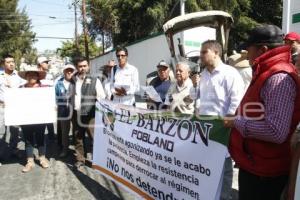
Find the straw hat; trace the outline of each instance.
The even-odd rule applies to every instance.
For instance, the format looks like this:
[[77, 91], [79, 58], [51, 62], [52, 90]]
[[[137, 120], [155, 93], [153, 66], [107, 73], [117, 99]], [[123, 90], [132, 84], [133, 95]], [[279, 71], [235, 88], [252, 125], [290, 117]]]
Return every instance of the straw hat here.
[[40, 80], [45, 79], [46, 75], [46, 72], [44, 71], [39, 70], [35, 67], [29, 67], [24, 70], [26, 71], [22, 71], [18, 72], [18, 74], [21, 78], [26, 79], [26, 74], [29, 72], [34, 72], [38, 73], [38, 79]]
[[239, 68], [243, 68], [250, 67], [249, 61], [247, 59], [247, 51], [243, 50], [242, 49], [241, 53], [238, 53], [234, 51], [232, 55], [228, 58], [228, 64], [234, 67]]

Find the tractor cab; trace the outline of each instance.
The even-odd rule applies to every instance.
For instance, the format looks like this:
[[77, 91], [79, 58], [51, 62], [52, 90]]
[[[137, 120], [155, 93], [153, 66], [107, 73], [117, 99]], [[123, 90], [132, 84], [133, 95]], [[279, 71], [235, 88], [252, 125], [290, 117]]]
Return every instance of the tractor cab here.
[[189, 62], [192, 72], [201, 72], [201, 64], [199, 60], [201, 44], [205, 41], [210, 39], [213, 40], [217, 40], [222, 45], [223, 51], [222, 59], [225, 61], [227, 58], [228, 41], [229, 33], [233, 20], [230, 14], [222, 11], [201, 11], [199, 12], [191, 13], [179, 16], [172, 19], [168, 21], [163, 25], [163, 29], [167, 40], [171, 56], [171, 66], [175, 66], [179, 62], [184, 60]]

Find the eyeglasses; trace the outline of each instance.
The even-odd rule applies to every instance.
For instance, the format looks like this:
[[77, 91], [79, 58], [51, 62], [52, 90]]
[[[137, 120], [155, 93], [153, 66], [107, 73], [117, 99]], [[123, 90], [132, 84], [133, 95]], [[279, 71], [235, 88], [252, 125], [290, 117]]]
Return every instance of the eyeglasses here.
[[116, 55], [117, 58], [123, 57], [121, 58], [128, 56], [124, 54], [119, 54], [121, 55]]

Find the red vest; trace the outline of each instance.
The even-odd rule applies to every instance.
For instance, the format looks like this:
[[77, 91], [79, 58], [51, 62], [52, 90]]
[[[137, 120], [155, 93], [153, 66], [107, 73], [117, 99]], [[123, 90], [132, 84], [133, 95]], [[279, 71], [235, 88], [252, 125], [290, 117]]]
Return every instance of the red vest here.
[[[290, 52], [289, 47], [285, 46], [273, 49], [262, 55], [255, 60], [253, 69], [254, 71], [251, 83], [237, 111], [239, 115], [250, 117], [258, 117], [265, 113], [258, 110], [262, 107], [252, 104], [253, 103], [259, 103], [263, 104], [263, 102], [260, 98], [260, 91], [266, 80], [271, 76], [277, 73], [281, 73], [281, 72], [289, 74], [294, 80], [297, 86], [297, 93], [294, 105], [294, 110], [288, 138], [282, 144], [278, 144], [250, 138], [243, 138], [237, 129], [233, 128], [230, 136], [229, 151], [232, 157], [240, 168], [259, 176], [272, 176], [287, 175], [289, 172], [291, 158], [290, 145], [290, 138], [300, 120], [300, 82], [295, 67], [289, 63], [290, 59]], [[250, 102], [251, 104], [244, 109], [244, 105]]]

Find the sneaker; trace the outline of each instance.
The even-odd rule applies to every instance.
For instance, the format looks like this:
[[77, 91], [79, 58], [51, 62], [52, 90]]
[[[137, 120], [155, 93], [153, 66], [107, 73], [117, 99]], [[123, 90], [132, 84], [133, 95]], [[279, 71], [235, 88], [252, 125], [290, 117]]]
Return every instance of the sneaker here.
[[41, 156], [39, 157], [40, 165], [44, 168], [49, 168], [50, 165], [48, 160], [45, 156]]
[[34, 160], [33, 158], [28, 158], [27, 160], [27, 164], [25, 166], [22, 170], [23, 173], [26, 173], [30, 171], [34, 168], [35, 165]]

